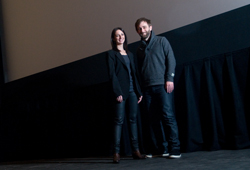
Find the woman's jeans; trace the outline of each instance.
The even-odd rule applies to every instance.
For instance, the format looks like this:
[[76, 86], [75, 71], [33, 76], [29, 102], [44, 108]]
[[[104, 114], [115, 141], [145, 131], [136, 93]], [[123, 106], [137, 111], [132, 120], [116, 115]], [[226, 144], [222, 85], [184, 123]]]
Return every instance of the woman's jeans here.
[[114, 153], [119, 153], [120, 151], [120, 142], [122, 130], [122, 128], [124, 121], [125, 115], [127, 115], [129, 125], [130, 137], [133, 151], [139, 150], [138, 143], [137, 121], [138, 109], [138, 99], [135, 93], [134, 92], [130, 92], [129, 96], [126, 100], [121, 103], [118, 103], [118, 101], [115, 105], [115, 109], [114, 128]]
[[[167, 93], [163, 85], [157, 85], [153, 86], [146, 87], [144, 91], [143, 98], [144, 108], [146, 112], [147, 122], [148, 133], [146, 143], [147, 148], [148, 152], [152, 153], [157, 152], [168, 152], [168, 150], [180, 150], [180, 144], [178, 136], [178, 129], [176, 120], [175, 115], [173, 109], [173, 93]], [[164, 132], [162, 134], [162, 126]], [[156, 148], [159, 151], [155, 151]]]

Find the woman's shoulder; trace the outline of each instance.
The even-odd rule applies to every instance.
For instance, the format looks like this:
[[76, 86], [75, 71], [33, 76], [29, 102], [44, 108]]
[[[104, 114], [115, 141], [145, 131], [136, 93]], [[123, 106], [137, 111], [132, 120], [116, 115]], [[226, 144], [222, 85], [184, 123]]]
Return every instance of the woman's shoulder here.
[[107, 54], [110, 55], [114, 55], [118, 52], [117, 51], [110, 49], [112, 50], [107, 51]]
[[107, 53], [109, 54], [114, 53], [114, 50], [110, 49], [112, 50], [108, 50]]

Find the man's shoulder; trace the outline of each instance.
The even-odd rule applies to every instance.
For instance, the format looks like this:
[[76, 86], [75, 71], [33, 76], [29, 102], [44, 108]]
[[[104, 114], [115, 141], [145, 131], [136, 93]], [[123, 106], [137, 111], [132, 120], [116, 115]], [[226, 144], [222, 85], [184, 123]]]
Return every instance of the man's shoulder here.
[[155, 36], [155, 39], [160, 40], [167, 40], [168, 41], [166, 37], [164, 36], [159, 35]]
[[164, 36], [155, 36], [154, 42], [155, 41], [159, 43], [164, 44], [166, 45], [167, 44], [169, 44], [169, 43], [168, 39]]

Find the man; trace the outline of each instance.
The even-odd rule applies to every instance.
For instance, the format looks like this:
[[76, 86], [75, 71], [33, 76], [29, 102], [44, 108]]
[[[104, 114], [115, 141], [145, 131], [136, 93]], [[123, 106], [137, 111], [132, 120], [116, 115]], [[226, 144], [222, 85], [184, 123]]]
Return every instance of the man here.
[[[176, 62], [171, 46], [168, 41], [165, 37], [156, 36], [152, 30], [152, 25], [150, 20], [145, 18], [141, 18], [136, 21], [135, 26], [137, 32], [141, 38], [141, 43], [137, 51], [137, 63], [141, 79], [142, 86], [145, 106], [144, 107], [146, 111], [148, 118], [148, 127], [150, 131], [151, 146], [154, 142], [154, 134], [156, 138], [156, 142], [158, 146], [158, 151], [162, 152], [162, 156], [167, 156], [170, 158], [181, 158], [180, 147], [180, 143], [178, 137], [178, 129], [176, 119], [173, 110], [173, 101], [174, 79]], [[159, 134], [162, 128], [163, 126], [163, 135], [159, 138]], [[152, 149], [146, 148], [149, 153], [155, 152]], [[159, 122], [157, 118], [160, 118], [161, 124]], [[163, 140], [165, 136], [166, 141]]]

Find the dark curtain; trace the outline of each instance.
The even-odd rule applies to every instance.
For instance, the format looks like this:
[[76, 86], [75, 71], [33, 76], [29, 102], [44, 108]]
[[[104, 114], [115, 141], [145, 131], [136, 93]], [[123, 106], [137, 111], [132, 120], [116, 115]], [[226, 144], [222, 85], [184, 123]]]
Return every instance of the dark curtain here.
[[175, 110], [178, 124], [181, 143], [182, 152], [189, 152], [201, 150], [237, 149], [245, 148], [250, 146], [249, 135], [250, 137], [249, 102], [249, 97], [250, 93], [248, 89], [250, 86], [249, 54], [250, 48], [246, 48], [241, 50], [226, 53], [191, 62], [186, 63], [182, 65], [177, 65], [176, 69], [175, 90]]
[[[9, 83], [5, 84], [4, 92], [0, 118], [0, 134], [1, 140], [0, 151], [0, 160], [12, 160], [43, 158], [98, 156], [103, 155], [112, 155], [113, 117], [110, 103], [111, 92], [109, 83], [103, 83], [86, 87], [77, 85], [82, 82], [75, 77], [71, 77], [72, 82], [77, 83], [66, 83], [60, 79], [59, 73], [63, 73], [69, 76], [76, 71], [83, 73], [84, 71], [77, 71], [79, 67], [70, 65], [67, 67], [61, 67], [55, 70]], [[250, 72], [249, 65], [250, 47], [240, 50], [226, 53], [182, 64], [177, 65], [176, 70], [174, 98], [175, 100], [175, 110], [179, 131], [182, 152], [188, 152], [204, 150], [235, 149], [242, 149], [250, 146], [249, 136], [250, 128], [250, 106], [248, 101], [250, 94]], [[121, 151], [121, 155], [131, 155], [131, 149], [127, 120], [124, 123]], [[138, 116], [138, 124], [140, 151], [144, 153], [143, 145], [145, 142], [142, 137], [143, 127], [142, 111]], [[71, 73], [69, 68], [74, 68]], [[22, 155], [25, 151], [26, 155]]]

